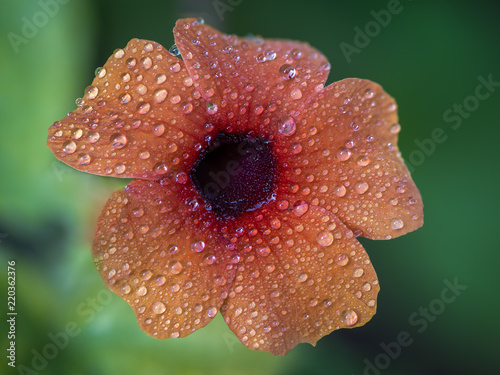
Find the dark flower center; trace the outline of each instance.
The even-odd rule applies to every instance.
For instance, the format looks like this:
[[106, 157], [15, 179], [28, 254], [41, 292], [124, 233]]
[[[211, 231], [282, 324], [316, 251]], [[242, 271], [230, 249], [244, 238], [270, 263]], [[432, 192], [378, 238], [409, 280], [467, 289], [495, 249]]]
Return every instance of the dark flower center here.
[[253, 211], [274, 198], [276, 165], [269, 141], [262, 138], [224, 133], [220, 133], [212, 140], [207, 148], [202, 152], [192, 168], [190, 175], [196, 187], [207, 204], [207, 208], [212, 210], [219, 218], [234, 218], [247, 211]]

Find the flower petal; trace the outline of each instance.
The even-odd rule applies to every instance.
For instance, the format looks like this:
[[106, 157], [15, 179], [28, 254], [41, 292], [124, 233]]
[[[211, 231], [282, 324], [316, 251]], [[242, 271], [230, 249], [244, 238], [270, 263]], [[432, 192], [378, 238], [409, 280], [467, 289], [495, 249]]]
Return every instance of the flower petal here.
[[174, 30], [176, 44], [197, 87], [205, 99], [215, 105], [218, 110], [218, 125], [221, 129], [242, 127], [247, 131], [256, 130], [263, 136], [272, 136], [276, 133], [279, 120], [286, 116], [290, 116], [312, 96], [323, 89], [331, 66], [324, 56], [306, 43], [292, 41], [263, 39], [258, 37], [240, 38], [222, 33], [193, 19], [184, 19], [178, 21]]
[[335, 213], [355, 234], [372, 239], [387, 239], [399, 236], [417, 229], [423, 225], [423, 203], [419, 192], [404, 163], [397, 146], [397, 134], [400, 130], [394, 99], [384, 92], [380, 86], [370, 81], [357, 79], [346, 79], [328, 86], [300, 115], [301, 126], [293, 137], [291, 146], [287, 152], [287, 159], [282, 176], [282, 186], [298, 191], [308, 202], [315, 202], [330, 212]]
[[322, 337], [337, 329], [361, 326], [371, 319], [376, 310], [376, 298], [379, 288], [377, 277], [366, 253], [351, 231], [335, 216], [318, 207], [312, 206], [299, 217], [293, 212], [274, 209], [256, 214], [254, 222], [244, 227], [246, 235], [241, 238], [247, 242], [231, 291], [221, 310], [226, 322], [243, 344], [253, 349], [267, 351], [277, 355], [284, 355], [299, 343], [308, 342], [314, 345]]
[[99, 219], [93, 247], [94, 258], [103, 279], [111, 290], [120, 296], [134, 309], [140, 328], [150, 335], [162, 339], [169, 337], [183, 337], [206, 325], [216, 314], [227, 295], [236, 269], [229, 260], [232, 254], [224, 248], [216, 232], [204, 229], [202, 224], [194, 222], [194, 214], [179, 199], [179, 195], [174, 185], [164, 186], [156, 181], [133, 180], [123, 191], [115, 192], [107, 203]]
[[192, 159], [186, 160], [181, 157], [186, 149], [191, 149], [199, 140], [203, 140], [202, 130], [206, 113], [204, 102], [195, 88], [183, 62], [169, 53], [159, 44], [145, 40], [134, 39], [129, 42], [125, 49], [117, 49], [104, 66], [96, 71], [96, 77], [91, 85], [86, 90], [83, 99], [76, 102], [80, 106], [65, 118], [53, 124], [49, 130], [48, 146], [59, 159], [69, 165], [82, 171], [96, 174], [120, 177], [137, 177], [149, 179], [157, 179], [159, 175], [177, 170], [180, 163], [192, 163]]

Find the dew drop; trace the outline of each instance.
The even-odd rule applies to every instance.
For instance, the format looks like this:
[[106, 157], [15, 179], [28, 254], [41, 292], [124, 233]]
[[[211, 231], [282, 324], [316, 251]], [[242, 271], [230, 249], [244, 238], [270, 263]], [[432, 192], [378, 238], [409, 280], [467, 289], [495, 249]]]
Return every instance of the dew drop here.
[[116, 59], [120, 59], [124, 57], [125, 55], [125, 53], [123, 49], [116, 49], [114, 52], [114, 56]]
[[100, 67], [95, 70], [95, 74], [97, 78], [104, 78], [106, 76], [107, 72], [105, 68], [101, 67]]
[[147, 151], [143, 151], [139, 153], [139, 155], [140, 159], [145, 160], [149, 158], [150, 157], [150, 153]]
[[365, 166], [369, 165], [371, 161], [369, 157], [365, 156], [359, 158], [357, 162], [358, 165], [361, 166]]
[[351, 326], [355, 324], [358, 320], [358, 316], [355, 311], [351, 310], [352, 309], [348, 309], [344, 311], [343, 311], [341, 315], [341, 319], [344, 324], [348, 326]]
[[123, 164], [118, 164], [116, 165], [115, 166], [115, 173], [118, 174], [123, 174], [125, 172], [126, 168], [127, 167]]
[[150, 108], [150, 104], [148, 102], [145, 102], [138, 104], [137, 108], [137, 112], [140, 114], [145, 114], [149, 112]]
[[169, 49], [168, 52], [174, 56], [179, 56], [180, 54], [180, 53], [176, 45], [177, 44], [173, 44]]
[[341, 147], [337, 152], [337, 159], [341, 161], [346, 161], [351, 157], [352, 153], [350, 150], [344, 147]]
[[158, 137], [164, 134], [165, 130], [165, 126], [162, 124], [155, 124], [153, 128], [153, 135], [157, 137]]
[[192, 244], [191, 245], [191, 249], [196, 252], [200, 252], [204, 250], [206, 245], [204, 241], [198, 241]]
[[75, 142], [70, 140], [63, 143], [63, 151], [67, 153], [67, 154], [71, 154], [75, 152], [77, 147]]
[[294, 89], [291, 93], [290, 95], [292, 99], [297, 100], [302, 98], [302, 93], [300, 89]]
[[123, 148], [127, 144], [127, 140], [128, 141], [126, 136], [120, 133], [114, 133], [111, 137], [111, 143], [112, 147], [119, 149]]
[[365, 98], [369, 99], [372, 98], [373, 98], [374, 94], [374, 91], [371, 89], [367, 89], [365, 92], [365, 96], [364, 94]]
[[391, 125], [390, 131], [391, 133], [396, 134], [400, 132], [401, 128], [400, 124], [398, 123]]
[[152, 61], [150, 57], [148, 56], [141, 58], [141, 64], [143, 67], [143, 68], [147, 70], [151, 68], [152, 64]]
[[290, 53], [293, 60], [299, 60], [302, 56], [302, 51], [300, 49], [294, 48], [296, 49], [292, 49]]
[[340, 266], [346, 266], [349, 261], [349, 259], [347, 255], [343, 253], [339, 253], [341, 254], [337, 254], [335, 258], [335, 262]]
[[156, 314], [160, 314], [166, 311], [166, 306], [161, 302], [155, 302], [152, 307], [152, 311]]
[[364, 182], [357, 182], [354, 187], [355, 191], [359, 194], [363, 194], [367, 191], [369, 187], [368, 183]]
[[155, 91], [153, 95], [154, 101], [157, 103], [162, 103], [166, 98], [168, 94], [167, 90], [165, 89], [159, 89]]
[[294, 214], [299, 217], [303, 215], [308, 211], [309, 207], [307, 203], [303, 201], [302, 201], [295, 203], [293, 210]]
[[395, 218], [393, 219], [392, 219], [390, 224], [392, 229], [396, 230], [401, 229], [404, 227], [404, 222], [399, 218]]
[[324, 247], [328, 246], [332, 244], [334, 240], [334, 237], [332, 233], [328, 231], [325, 231], [318, 233], [316, 237], [316, 240], [319, 245]]
[[126, 104], [130, 102], [132, 98], [130, 94], [126, 93], [119, 95], [119, 100], [122, 104]]
[[335, 191], [335, 195], [339, 196], [337, 197], [342, 197], [346, 195], [347, 190], [345, 186], [343, 185], [339, 185], [335, 188], [334, 193]]
[[79, 164], [84, 166], [85, 165], [89, 165], [91, 162], [91, 158], [89, 154], [80, 154], [79, 157]]
[[142, 286], [138, 288], [137, 292], [136, 292], [138, 296], [142, 296], [146, 295], [148, 291], [146, 287]]
[[303, 273], [299, 274], [298, 279], [300, 283], [301, 281], [301, 283], [306, 281], [308, 279], [308, 275], [306, 273]]
[[361, 277], [364, 273], [364, 270], [361, 268], [356, 268], [353, 273], [353, 276], [357, 278]]
[[207, 315], [211, 318], [215, 317], [217, 314], [218, 309], [215, 307], [209, 307], [207, 311]]
[[288, 64], [285, 64], [281, 66], [279, 70], [280, 77], [286, 80], [288, 80], [294, 78], [296, 74], [296, 70], [295, 69], [292, 65]]
[[290, 136], [294, 134], [296, 130], [296, 124], [294, 119], [290, 116], [283, 116], [278, 122], [278, 129], [279, 133], [284, 135], [286, 136]]
[[95, 99], [97, 97], [99, 90], [97, 87], [93, 86], [89, 86], [87, 89], [87, 98], [90, 99]]
[[178, 261], [172, 261], [169, 266], [169, 269], [170, 273], [176, 275], [182, 272], [183, 268], [183, 265]]

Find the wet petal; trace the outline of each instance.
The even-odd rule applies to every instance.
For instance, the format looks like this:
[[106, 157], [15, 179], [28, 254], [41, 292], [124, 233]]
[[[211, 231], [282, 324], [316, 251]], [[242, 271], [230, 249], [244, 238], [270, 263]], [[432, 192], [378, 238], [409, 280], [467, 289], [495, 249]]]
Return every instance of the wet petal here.
[[145, 40], [134, 39], [129, 42], [125, 49], [117, 49], [104, 66], [96, 71], [96, 78], [86, 90], [83, 99], [77, 100], [78, 108], [62, 120], [53, 124], [49, 131], [48, 146], [60, 160], [77, 169], [90, 173], [120, 177], [139, 177], [149, 179], [155, 179], [162, 174], [175, 172], [183, 162], [189, 164], [192, 160], [181, 159], [185, 150], [192, 149], [198, 141], [203, 140], [203, 129], [205, 114], [205, 104], [194, 87], [183, 62], [172, 55], [159, 44]]
[[196, 86], [206, 100], [212, 103], [217, 110], [217, 122], [221, 129], [229, 128], [235, 130], [242, 126], [247, 131], [256, 130], [262, 135], [270, 136], [277, 132], [279, 119], [290, 116], [312, 96], [322, 89], [330, 69], [330, 65], [324, 56], [306, 43], [292, 41], [263, 39], [258, 37], [240, 38], [222, 33], [205, 24], [201, 24], [193, 19], [178, 20], [174, 32], [175, 40]]
[[[303, 210], [299, 215], [293, 210], [281, 211], [275, 208], [268, 211], [256, 213], [252, 224], [244, 225], [239, 233], [245, 233], [239, 240], [243, 250], [234, 283], [221, 310], [226, 322], [243, 344], [253, 349], [266, 351], [282, 356], [299, 343], [308, 342], [314, 345], [320, 338], [336, 329], [358, 327], [370, 320], [376, 310], [376, 298], [379, 288], [375, 272], [364, 249], [354, 237], [352, 232], [334, 215], [314, 206]], [[280, 207], [279, 201], [275, 207]]]
[[395, 102], [380, 86], [370, 81], [357, 79], [346, 79], [328, 86], [300, 115], [300, 126], [291, 140], [293, 144], [286, 152], [281, 185], [283, 189], [294, 189], [308, 202], [318, 204], [339, 217], [355, 234], [372, 239], [387, 239], [399, 236], [417, 229], [423, 224], [423, 203], [419, 192], [404, 163], [397, 146], [397, 135], [400, 129]]
[[216, 238], [217, 232], [208, 230], [195, 219], [201, 217], [179, 199], [179, 193], [173, 185], [164, 186], [155, 181], [134, 180], [124, 190], [113, 194], [100, 216], [93, 247], [93, 253], [98, 270], [108, 287], [126, 301], [134, 309], [140, 328], [150, 335], [162, 339], [169, 337], [183, 337], [204, 326], [214, 317], [226, 297], [233, 278], [235, 269], [230, 260], [232, 253], [224, 249], [220, 238]]

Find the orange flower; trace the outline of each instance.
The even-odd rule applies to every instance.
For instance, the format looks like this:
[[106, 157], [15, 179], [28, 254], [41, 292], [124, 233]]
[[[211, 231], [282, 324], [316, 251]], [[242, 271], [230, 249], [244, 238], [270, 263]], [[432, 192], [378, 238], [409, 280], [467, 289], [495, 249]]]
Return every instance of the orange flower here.
[[301, 341], [313, 344], [335, 329], [362, 326], [374, 316], [379, 288], [376, 274], [357, 236], [388, 240], [419, 228], [423, 224], [422, 200], [397, 149], [398, 120], [395, 101], [376, 83], [359, 79], [346, 79], [324, 87], [331, 66], [323, 55], [306, 43], [225, 35], [194, 19], [178, 20], [174, 32], [176, 45], [169, 52], [156, 42], [134, 39], [123, 49], [116, 50], [77, 103], [79, 107], [49, 129], [48, 145], [59, 160], [82, 171], [107, 176], [135, 178], [125, 189], [112, 194], [99, 219], [93, 249], [95, 263], [108, 287], [128, 302], [135, 311], [141, 329], [155, 338], [183, 337], [206, 325], [220, 310], [228, 326], [248, 348], [284, 355]]

